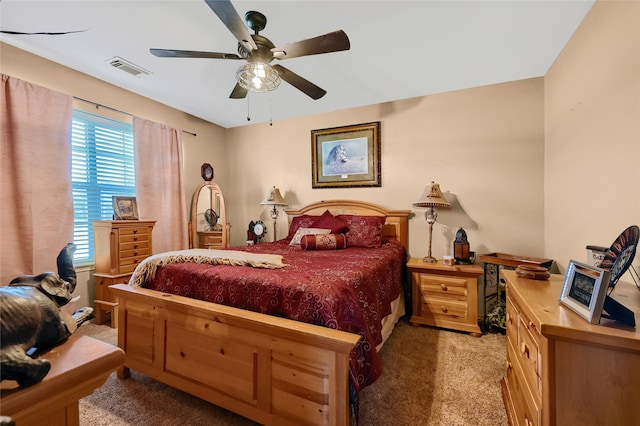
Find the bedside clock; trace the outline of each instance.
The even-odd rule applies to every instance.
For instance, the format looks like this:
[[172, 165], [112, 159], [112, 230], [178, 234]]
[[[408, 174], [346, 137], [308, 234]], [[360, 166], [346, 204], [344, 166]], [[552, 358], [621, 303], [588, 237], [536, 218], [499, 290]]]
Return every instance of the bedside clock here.
[[263, 222], [261, 221], [256, 221], [253, 228], [253, 232], [257, 239], [260, 239], [264, 237], [266, 233], [266, 228]]

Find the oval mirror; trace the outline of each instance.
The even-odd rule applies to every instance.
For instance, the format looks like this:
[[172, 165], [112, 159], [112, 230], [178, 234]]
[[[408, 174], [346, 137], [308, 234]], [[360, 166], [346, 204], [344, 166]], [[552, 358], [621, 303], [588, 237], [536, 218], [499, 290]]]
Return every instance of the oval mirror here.
[[223, 194], [219, 186], [213, 182], [203, 182], [195, 191], [192, 199], [191, 210], [190, 233], [190, 247], [195, 248], [225, 248], [229, 246], [229, 225], [226, 221], [226, 214]]

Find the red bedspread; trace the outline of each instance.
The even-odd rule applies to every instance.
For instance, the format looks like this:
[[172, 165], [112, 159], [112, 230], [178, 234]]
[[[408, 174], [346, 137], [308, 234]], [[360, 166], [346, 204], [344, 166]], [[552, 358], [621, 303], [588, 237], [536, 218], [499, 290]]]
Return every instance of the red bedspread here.
[[357, 391], [374, 382], [381, 374], [381, 365], [375, 346], [381, 343], [381, 320], [391, 312], [390, 303], [401, 294], [405, 251], [401, 244], [395, 241], [384, 244], [381, 248], [349, 248], [341, 250], [304, 251], [299, 247], [290, 246], [284, 241], [232, 249], [259, 253], [278, 254], [283, 256], [283, 262], [289, 266], [281, 269], [262, 269], [245, 266], [210, 265], [193, 263], [177, 263], [158, 268], [153, 282], [144, 284], [146, 288], [241, 308], [359, 334], [362, 338], [351, 354], [350, 367]]

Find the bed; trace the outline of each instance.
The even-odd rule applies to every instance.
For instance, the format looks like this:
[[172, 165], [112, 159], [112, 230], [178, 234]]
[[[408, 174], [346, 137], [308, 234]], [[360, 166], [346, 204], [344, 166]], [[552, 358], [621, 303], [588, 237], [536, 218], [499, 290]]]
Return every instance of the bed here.
[[[389, 335], [398, 317], [404, 314], [403, 278], [406, 255], [408, 210], [389, 210], [367, 202], [338, 200], [314, 203], [299, 210], [287, 210], [291, 231], [286, 239], [271, 243], [231, 249], [205, 260], [196, 252], [180, 253], [158, 255], [144, 273], [134, 274], [129, 285], [121, 284], [111, 287], [118, 299], [118, 344], [127, 354], [126, 364], [119, 372], [119, 377], [126, 378], [132, 369], [263, 424], [284, 425], [347, 425], [350, 421], [350, 392], [352, 402], [360, 389], [374, 382], [381, 372], [377, 351]], [[343, 250], [302, 250], [325, 238], [307, 230], [322, 217], [328, 216], [349, 223], [346, 240], [356, 241], [357, 220], [372, 223], [379, 221], [379, 248], [349, 247]], [[310, 235], [301, 238], [301, 246], [289, 245], [296, 229], [309, 231]], [[333, 242], [341, 242], [339, 233], [332, 233]], [[375, 282], [376, 292], [367, 286]], [[367, 235], [360, 235], [367, 246]]]

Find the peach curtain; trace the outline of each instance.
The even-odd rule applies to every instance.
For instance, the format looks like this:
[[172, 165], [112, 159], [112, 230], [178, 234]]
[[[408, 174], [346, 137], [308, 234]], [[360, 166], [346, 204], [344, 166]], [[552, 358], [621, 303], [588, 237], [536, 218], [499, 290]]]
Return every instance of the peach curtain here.
[[7, 75], [2, 74], [2, 91], [0, 95], [0, 121], [1, 137], [0, 160], [0, 284], [5, 285], [18, 275], [37, 274], [48, 271], [57, 272], [56, 258], [60, 250], [68, 243], [73, 241], [73, 227], [74, 219], [71, 177], [71, 150], [70, 137], [72, 118], [72, 97]]
[[157, 253], [188, 248], [187, 216], [182, 168], [182, 153], [181, 132], [176, 129], [135, 116], [133, 120], [136, 179], [136, 196], [140, 219], [157, 220], [153, 232], [153, 253]]

